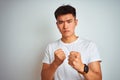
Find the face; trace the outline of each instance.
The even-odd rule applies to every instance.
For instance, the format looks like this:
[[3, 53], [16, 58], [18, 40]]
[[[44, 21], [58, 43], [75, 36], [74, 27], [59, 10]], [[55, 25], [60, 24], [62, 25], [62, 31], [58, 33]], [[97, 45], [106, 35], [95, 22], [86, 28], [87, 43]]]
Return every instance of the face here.
[[58, 28], [61, 33], [63, 38], [65, 38], [75, 36], [75, 28], [77, 24], [78, 21], [76, 19], [72, 14], [66, 14], [64, 15], [58, 16], [57, 18], [57, 22], [56, 23]]

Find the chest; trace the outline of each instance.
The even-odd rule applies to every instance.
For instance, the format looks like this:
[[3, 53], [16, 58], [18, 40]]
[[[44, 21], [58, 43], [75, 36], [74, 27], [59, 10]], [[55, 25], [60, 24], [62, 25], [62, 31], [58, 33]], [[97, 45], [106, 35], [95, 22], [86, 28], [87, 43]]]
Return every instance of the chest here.
[[89, 50], [87, 46], [77, 45], [73, 45], [69, 46], [68, 45], [66, 46], [65, 46], [61, 45], [63, 46], [60, 45], [56, 47], [52, 50], [51, 55], [52, 53], [51, 60], [52, 62], [54, 59], [54, 51], [60, 48], [63, 50], [66, 56], [66, 63], [68, 59], [68, 55], [69, 56], [71, 51], [75, 51], [80, 53], [82, 62], [85, 64], [88, 64], [89, 56], [90, 58]]

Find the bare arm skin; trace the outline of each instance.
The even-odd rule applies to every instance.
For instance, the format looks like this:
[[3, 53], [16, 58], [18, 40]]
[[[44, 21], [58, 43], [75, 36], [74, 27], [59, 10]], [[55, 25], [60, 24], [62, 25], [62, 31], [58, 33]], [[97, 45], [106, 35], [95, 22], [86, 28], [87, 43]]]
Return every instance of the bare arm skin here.
[[84, 76], [86, 80], [102, 80], [102, 74], [100, 64], [100, 62], [96, 61], [97, 62], [93, 62], [89, 64], [88, 63], [89, 71], [88, 73], [84, 73], [83, 76]]
[[55, 58], [53, 62], [50, 64], [43, 63], [42, 71], [41, 74], [42, 80], [54, 80], [54, 74], [57, 68], [62, 64], [66, 57], [64, 51], [63, 53], [62, 49], [59, 49], [55, 51], [54, 54]]
[[49, 64], [43, 63], [43, 65], [41, 75], [42, 80], [53, 80], [54, 74], [58, 66], [54, 63], [56, 62], [51, 63], [53, 64]]
[[88, 65], [89, 69], [89, 72], [87, 73], [84, 72], [84, 64], [82, 62], [81, 58], [80, 53], [73, 51], [72, 51], [69, 56], [68, 62], [69, 61], [68, 63], [75, 69], [85, 77], [85, 80], [102, 80], [102, 75], [101, 71], [100, 62], [98, 61], [89, 63]]

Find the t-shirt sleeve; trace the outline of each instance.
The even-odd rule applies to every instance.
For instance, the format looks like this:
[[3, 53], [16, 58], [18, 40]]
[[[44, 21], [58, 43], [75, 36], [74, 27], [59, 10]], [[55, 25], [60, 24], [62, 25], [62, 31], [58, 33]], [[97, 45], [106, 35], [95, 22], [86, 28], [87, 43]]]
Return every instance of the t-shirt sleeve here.
[[46, 63], [50, 64], [50, 56], [49, 49], [49, 45], [48, 45], [45, 50], [44, 53], [44, 54], [43, 58], [42, 63]]
[[91, 62], [100, 61], [101, 62], [100, 54], [99, 53], [97, 47], [95, 43], [91, 42], [89, 46], [90, 52], [89, 64]]

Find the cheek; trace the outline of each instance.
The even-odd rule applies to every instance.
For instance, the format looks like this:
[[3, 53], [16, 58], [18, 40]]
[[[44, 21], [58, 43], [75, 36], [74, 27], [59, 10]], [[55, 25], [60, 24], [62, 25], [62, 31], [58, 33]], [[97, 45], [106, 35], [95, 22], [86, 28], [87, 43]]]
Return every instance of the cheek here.
[[60, 26], [58, 26], [59, 31], [61, 32], [62, 31], [62, 27]]
[[69, 28], [73, 31], [75, 30], [75, 25], [73, 25]]
[[60, 30], [61, 27], [58, 25], [57, 24], [57, 28]]
[[75, 23], [71, 23], [70, 26], [71, 29], [75, 29], [76, 24]]

